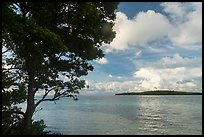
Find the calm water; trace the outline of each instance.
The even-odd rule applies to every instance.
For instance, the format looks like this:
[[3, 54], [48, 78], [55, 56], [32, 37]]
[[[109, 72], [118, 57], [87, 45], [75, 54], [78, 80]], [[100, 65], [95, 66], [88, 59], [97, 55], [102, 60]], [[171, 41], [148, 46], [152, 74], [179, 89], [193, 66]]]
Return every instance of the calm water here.
[[76, 134], [80, 135], [83, 134], [115, 134], [119, 135], [126, 134], [138, 135], [148, 134], [157, 135], [162, 134], [169, 135], [173, 134], [176, 135], [180, 134], [184, 135], [191, 134], [202, 134], [202, 95], [164, 95], [156, 96], [158, 95], [122, 96], [106, 96], [100, 95], [96, 96], [85, 96], [79, 95], [79, 101], [73, 101], [72, 98], [63, 98], [55, 103], [53, 102], [43, 102], [37, 109], [43, 106], [43, 110], [39, 111], [34, 115], [34, 120], [43, 119], [48, 127], [45, 129], [51, 131], [54, 133], [60, 133], [65, 135]]

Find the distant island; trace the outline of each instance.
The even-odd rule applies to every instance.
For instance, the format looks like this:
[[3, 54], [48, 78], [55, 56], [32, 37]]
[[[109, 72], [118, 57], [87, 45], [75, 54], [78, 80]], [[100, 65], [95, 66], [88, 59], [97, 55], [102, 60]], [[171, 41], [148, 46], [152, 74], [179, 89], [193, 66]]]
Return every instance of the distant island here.
[[119, 93], [114, 94], [116, 95], [202, 95], [202, 93], [196, 92], [188, 92], [178, 91], [164, 90], [157, 90], [155, 91], [151, 91], [137, 92], [131, 92]]

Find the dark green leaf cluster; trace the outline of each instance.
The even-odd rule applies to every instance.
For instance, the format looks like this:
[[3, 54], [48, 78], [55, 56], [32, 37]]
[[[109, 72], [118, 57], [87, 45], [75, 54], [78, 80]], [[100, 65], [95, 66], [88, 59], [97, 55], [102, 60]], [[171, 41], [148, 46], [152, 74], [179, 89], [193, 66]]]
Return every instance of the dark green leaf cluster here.
[[45, 124], [43, 120], [42, 119], [38, 121], [31, 121], [33, 122], [24, 129], [18, 129], [18, 127], [13, 128], [10, 132], [11, 135], [40, 135], [44, 134], [45, 131], [44, 130], [47, 126]]
[[[72, 79], [76, 81], [78, 77], [88, 74], [88, 71], [93, 71], [93, 66], [87, 62], [94, 59], [102, 58], [104, 55], [100, 47], [103, 43], [110, 43], [115, 36], [115, 32], [112, 30], [113, 22], [115, 18], [114, 10], [117, 8], [118, 3], [88, 2], [61, 2], [57, 3], [35, 2], [17, 2], [15, 3], [5, 3], [3, 7], [3, 35], [5, 35], [3, 38], [6, 44], [5, 45], [7, 49], [11, 49], [15, 54], [17, 59], [22, 60], [14, 65], [21, 65], [21, 70], [23, 74], [28, 75], [31, 73], [35, 79], [35, 88], [36, 92], [40, 88], [44, 88], [43, 84], [51, 88], [51, 87], [56, 86], [56, 90], [59, 87], [67, 87], [69, 91], [73, 90], [70, 84]], [[64, 82], [58, 79], [62, 72], [66, 72], [66, 76], [70, 81], [70, 82]], [[78, 81], [79, 90], [84, 87], [83, 82]], [[29, 79], [25, 80], [27, 84]]]
[[[2, 75], [2, 127], [3, 133], [5, 133], [9, 131], [21, 121], [24, 115], [24, 112], [22, 112], [21, 108], [14, 105], [24, 102], [26, 99], [26, 92], [25, 85], [19, 83], [15, 83], [14, 81], [7, 73], [3, 72]], [[12, 87], [13, 85], [13, 89]]]
[[[5, 130], [10, 126], [25, 117], [18, 107], [13, 106], [25, 101], [26, 98], [29, 103], [28, 106], [33, 109], [25, 112], [28, 122], [31, 116], [35, 109], [42, 101], [54, 101], [59, 99], [62, 97], [73, 97], [73, 99], [77, 100], [77, 94], [79, 94], [79, 90], [85, 87], [85, 81], [80, 79], [81, 76], [87, 75], [89, 71], [93, 71], [94, 68], [89, 61], [101, 58], [105, 55], [104, 54], [100, 46], [104, 43], [110, 43], [116, 35], [112, 28], [114, 24], [115, 16], [114, 11], [117, 7], [118, 3], [112, 2], [54, 2], [4, 2], [2, 5], [2, 47], [6, 50], [2, 52], [3, 79], [2, 86], [3, 102], [2, 113], [4, 113], [4, 120]], [[42, 92], [42, 98], [34, 102], [34, 97], [36, 92]], [[50, 98], [46, 97], [52, 92], [53, 94]]]

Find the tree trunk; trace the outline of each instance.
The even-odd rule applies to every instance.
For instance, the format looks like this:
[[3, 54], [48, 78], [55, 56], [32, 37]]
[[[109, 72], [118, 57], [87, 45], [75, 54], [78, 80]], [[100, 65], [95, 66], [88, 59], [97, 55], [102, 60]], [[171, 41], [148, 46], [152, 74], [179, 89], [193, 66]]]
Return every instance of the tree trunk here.
[[36, 107], [35, 105], [34, 98], [35, 94], [34, 89], [34, 76], [32, 72], [30, 72], [29, 74], [28, 72], [29, 80], [28, 90], [27, 101], [27, 106], [26, 110], [22, 123], [21, 128], [25, 129], [26, 128], [32, 123], [32, 117]]

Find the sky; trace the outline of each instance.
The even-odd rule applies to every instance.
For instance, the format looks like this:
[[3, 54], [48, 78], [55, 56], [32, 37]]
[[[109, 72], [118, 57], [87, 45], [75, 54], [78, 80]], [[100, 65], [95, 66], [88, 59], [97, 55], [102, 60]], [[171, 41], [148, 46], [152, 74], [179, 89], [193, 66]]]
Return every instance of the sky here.
[[191, 92], [202, 92], [202, 2], [161, 2], [120, 2], [116, 11], [116, 18], [113, 30], [116, 32], [116, 36], [110, 44], [103, 44], [102, 48], [105, 54], [104, 58], [90, 62], [96, 68], [86, 76], [82, 77], [90, 87], [79, 92], [82, 94], [112, 94], [122, 92], [136, 92], [161, 89], [176, 90]]

